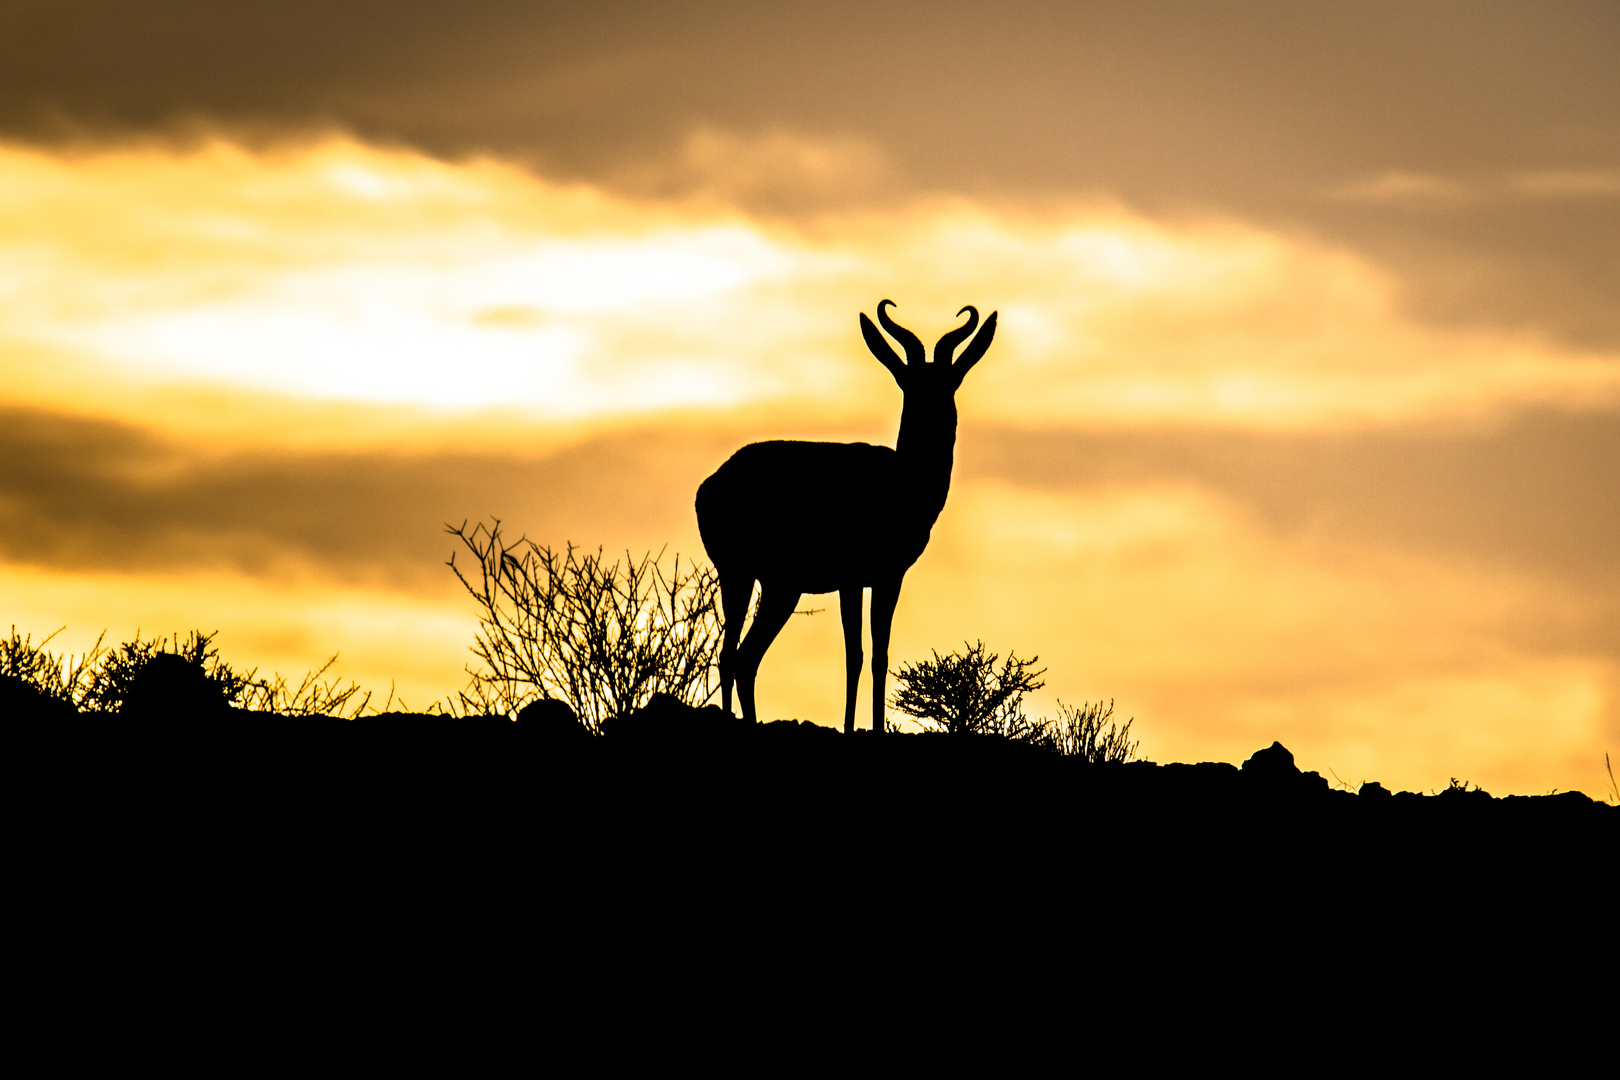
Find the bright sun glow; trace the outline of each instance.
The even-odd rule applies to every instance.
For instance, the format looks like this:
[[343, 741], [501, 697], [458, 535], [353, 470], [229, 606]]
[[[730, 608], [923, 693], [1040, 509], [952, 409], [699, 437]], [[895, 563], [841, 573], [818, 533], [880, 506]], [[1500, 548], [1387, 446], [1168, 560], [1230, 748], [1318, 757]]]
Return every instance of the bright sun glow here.
[[961, 204], [921, 204], [880, 221], [860, 216], [820, 226], [814, 238], [736, 218], [696, 218], [552, 184], [498, 163], [451, 165], [344, 141], [331, 142], [260, 157], [221, 143], [186, 154], [120, 151], [63, 162], [33, 150], [0, 149], [0, 365], [47, 347], [136, 382], [221, 384], [317, 399], [407, 404], [445, 411], [515, 406], [538, 417], [580, 418], [692, 405], [724, 406], [771, 399], [847, 396], [870, 364], [854, 330], [854, 313], [891, 294], [920, 333], [937, 336], [964, 301], [1003, 311], [996, 367], [975, 378], [974, 416], [1007, 422], [1189, 422], [1270, 427], [1400, 421], [1431, 414], [1471, 415], [1525, 402], [1596, 405], [1620, 397], [1620, 360], [1559, 350], [1540, 342], [1438, 332], [1404, 321], [1381, 273], [1346, 253], [1232, 224], [1165, 226], [1107, 208], [1037, 219]]

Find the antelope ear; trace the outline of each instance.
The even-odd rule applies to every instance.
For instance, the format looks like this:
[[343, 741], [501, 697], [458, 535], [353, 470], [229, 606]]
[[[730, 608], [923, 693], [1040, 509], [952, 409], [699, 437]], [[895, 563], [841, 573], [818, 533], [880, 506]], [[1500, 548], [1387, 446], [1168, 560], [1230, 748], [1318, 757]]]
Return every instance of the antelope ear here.
[[906, 370], [900, 358], [868, 316], [864, 312], [859, 315], [862, 333], [870, 351], [890, 372], [900, 387], [904, 390], [906, 383]]
[[959, 387], [967, 371], [980, 360], [990, 346], [995, 334], [998, 312], [992, 312], [976, 335], [963, 351], [952, 366], [955, 387]]

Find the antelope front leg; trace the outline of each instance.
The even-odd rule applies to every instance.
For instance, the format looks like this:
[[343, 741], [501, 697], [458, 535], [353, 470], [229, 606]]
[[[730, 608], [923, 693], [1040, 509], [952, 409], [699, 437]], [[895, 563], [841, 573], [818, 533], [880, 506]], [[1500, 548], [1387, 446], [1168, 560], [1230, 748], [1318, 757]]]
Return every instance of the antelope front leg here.
[[885, 729], [885, 703], [888, 650], [893, 614], [900, 592], [901, 578], [888, 583], [874, 585], [872, 590], [871, 627], [873, 651], [872, 664], [873, 686], [873, 733], [883, 733]]
[[841, 589], [839, 593], [841, 616], [845, 642], [846, 658], [846, 706], [844, 718], [844, 732], [851, 735], [855, 729], [855, 714], [858, 685], [863, 658], [861, 639], [861, 628], [864, 588], [857, 585]]

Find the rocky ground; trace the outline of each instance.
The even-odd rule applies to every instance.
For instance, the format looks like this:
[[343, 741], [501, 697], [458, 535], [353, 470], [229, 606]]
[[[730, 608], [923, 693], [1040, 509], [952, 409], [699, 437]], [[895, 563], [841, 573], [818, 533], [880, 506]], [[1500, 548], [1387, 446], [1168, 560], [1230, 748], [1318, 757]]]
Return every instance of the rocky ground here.
[[[1374, 781], [1351, 793], [1295, 766], [1291, 752], [1276, 742], [1237, 765], [1226, 763], [1092, 765], [994, 737], [859, 733], [851, 737], [809, 722], [781, 721], [750, 725], [713, 707], [695, 709], [663, 696], [636, 713], [606, 722], [594, 737], [562, 702], [536, 702], [517, 718], [388, 713], [348, 720], [322, 716], [295, 717], [233, 709], [182, 674], [178, 680], [152, 681], [117, 714], [80, 714], [18, 686], [0, 688], [0, 707], [57, 757], [78, 755], [85, 768], [234, 775], [245, 785], [277, 776], [332, 788], [333, 799], [371, 784], [394, 799], [458, 789], [469, 799], [521, 792], [524, 799], [558, 801], [562, 812], [639, 829], [645, 818], [735, 812], [739, 823], [769, 820], [772, 828], [815, 828], [818, 821], [871, 842], [886, 834], [1003, 844], [1084, 844], [1090, 835], [1128, 846], [1133, 836], [1239, 854], [1268, 846], [1278, 856], [1299, 845], [1351, 844], [1368, 858], [1438, 858], [1487, 842], [1498, 846], [1497, 858], [1534, 859], [1534, 851], [1578, 842], [1612, 848], [1620, 833], [1620, 810], [1576, 792], [1500, 797], [1461, 785], [1433, 794], [1390, 791]], [[416, 791], [396, 788], [406, 775], [425, 777]]]
[[739, 1007], [793, 1015], [799, 1040], [853, 1010], [887, 1024], [896, 1005], [939, 1022], [929, 1040], [940, 1049], [987, 1022], [1027, 1028], [1074, 1051], [1086, 1035], [1115, 1038], [1122, 1011], [1173, 1048], [1190, 1018], [1222, 1014], [1235, 1032], [1281, 1023], [1339, 1038], [1422, 1029], [1445, 1041], [1437, 1003], [1513, 1009], [1584, 1000], [1584, 975], [1606, 969], [1620, 849], [1620, 810], [1575, 793], [1506, 798], [1456, 787], [1438, 794], [1334, 789], [1277, 743], [1235, 763], [1092, 765], [1000, 739], [840, 732], [795, 720], [756, 724], [663, 699], [591, 736], [556, 702], [507, 718], [388, 714], [352, 720], [237, 711], [197, 688], [152, 681], [117, 714], [81, 714], [0, 682], [0, 714], [7, 720], [8, 880], [17, 937], [51, 959], [25, 981], [49, 1000], [146, 994], [154, 973], [182, 972], [200, 1001], [273, 973], [299, 989], [284, 1008], [319, 1000], [335, 1017], [387, 984], [433, 1013], [472, 992], [504, 1026], [588, 1043], [604, 1054], [645, 1034], [643, 1016], [673, 1007], [689, 1018], [682, 1039], [716, 1038]]
[[756, 724], [663, 699], [591, 736], [558, 704], [533, 706], [517, 719], [389, 714], [350, 720], [241, 712], [204, 697], [150, 697], [117, 715], [84, 715], [0, 686], [12, 751], [8, 756], [14, 893], [27, 897], [39, 925], [64, 925], [111, 954], [140, 942], [160, 961], [163, 942], [256, 941], [297, 956], [356, 936], [372, 954], [402, 965], [425, 939], [442, 951], [461, 940], [488, 965], [521, 955], [523, 979], [576, 979], [607, 1000], [636, 991], [611, 973], [657, 965], [665, 994], [723, 951], [731, 965], [765, 965], [775, 976], [850, 962], [873, 972], [890, 963], [960, 985], [963, 959], [1018, 983], [985, 993], [1029, 994], [1024, 982], [1086, 973], [1088, 999], [1102, 1003], [1122, 985], [1150, 997], [1173, 983], [1212, 993], [1229, 971], [1270, 979], [1274, 997], [1303, 970], [1348, 965], [1347, 985], [1381, 987], [1400, 965], [1497, 971], [1503, 962], [1580, 964], [1610, 930], [1620, 810], [1572, 792], [1519, 798], [1456, 788], [1436, 794], [1334, 789], [1275, 742], [1241, 763], [1092, 765], [1000, 739], [840, 732], [795, 720]]

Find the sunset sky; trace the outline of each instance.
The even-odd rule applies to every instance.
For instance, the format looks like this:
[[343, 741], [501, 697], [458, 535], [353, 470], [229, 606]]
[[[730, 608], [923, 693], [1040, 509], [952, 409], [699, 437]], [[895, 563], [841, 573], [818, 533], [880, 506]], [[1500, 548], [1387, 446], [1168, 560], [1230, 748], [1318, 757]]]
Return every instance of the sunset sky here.
[[[703, 556], [691, 502], [699, 483], [743, 443], [774, 437], [893, 443], [902, 396], [862, 343], [856, 317], [892, 297], [895, 318], [932, 343], [966, 303], [1001, 314], [994, 346], [961, 386], [954, 486], [896, 612], [893, 665], [972, 643], [1040, 659], [1048, 682], [1029, 710], [1112, 698], [1153, 761], [1240, 760], [1276, 739], [1328, 778], [1428, 791], [1459, 777], [1498, 794], [1607, 789], [1602, 755], [1620, 752], [1620, 8], [1612, 2], [757, 3], [291, 2], [268, 5], [0, 0], [0, 623], [65, 647], [201, 628], [233, 665], [297, 675], [341, 651], [338, 673], [419, 708], [464, 688], [477, 613], [448, 569], [447, 523], [493, 519], [544, 544]], [[790, 622], [760, 670], [761, 715], [842, 722], [842, 646], [835, 596]]]

